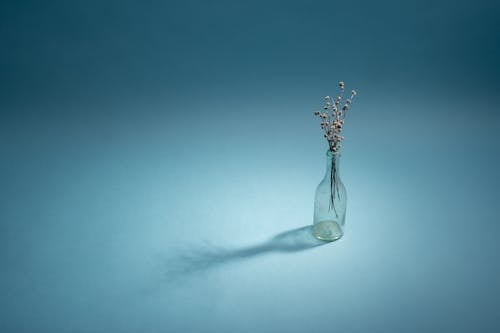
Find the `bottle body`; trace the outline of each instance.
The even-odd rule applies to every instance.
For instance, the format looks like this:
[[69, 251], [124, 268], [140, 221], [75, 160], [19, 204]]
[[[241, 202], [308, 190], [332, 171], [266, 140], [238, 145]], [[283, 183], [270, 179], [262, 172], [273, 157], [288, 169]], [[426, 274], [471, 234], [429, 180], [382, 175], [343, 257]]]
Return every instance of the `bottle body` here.
[[315, 193], [313, 224], [313, 235], [320, 240], [329, 241], [333, 241], [342, 237], [344, 232], [347, 199], [345, 187], [339, 176], [339, 164], [340, 152], [333, 152], [329, 150], [327, 153], [327, 164], [325, 176], [318, 186]]

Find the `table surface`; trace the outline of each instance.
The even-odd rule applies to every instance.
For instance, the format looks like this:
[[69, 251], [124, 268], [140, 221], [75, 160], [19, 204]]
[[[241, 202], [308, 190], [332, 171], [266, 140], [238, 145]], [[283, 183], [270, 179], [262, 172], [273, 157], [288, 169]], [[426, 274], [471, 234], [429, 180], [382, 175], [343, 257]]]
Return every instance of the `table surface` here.
[[[467, 117], [452, 117], [444, 112], [433, 114], [433, 126], [423, 132], [412, 125], [418, 121], [418, 112], [391, 113], [391, 119], [381, 130], [360, 101], [359, 113], [351, 115], [340, 172], [349, 194], [345, 237], [335, 243], [316, 242], [310, 235], [314, 189], [325, 173], [325, 145], [313, 119], [303, 138], [290, 138], [288, 147], [276, 140], [275, 119], [265, 123], [258, 118], [244, 118], [247, 126], [238, 133], [222, 124], [225, 116], [212, 113], [205, 139], [186, 138], [180, 119], [154, 112], [129, 113], [101, 131], [97, 117], [64, 122], [64, 126], [32, 121], [33, 140], [25, 140], [10, 130], [16, 144], [4, 145], [2, 209], [2, 325], [28, 331], [34, 327], [63, 332], [76, 327], [83, 331], [168, 331], [267, 332], [281, 331], [298, 332], [335, 328], [351, 332], [369, 329], [420, 332], [440, 328], [457, 331], [498, 326], [500, 278], [498, 224], [495, 208], [498, 197], [497, 156], [498, 142], [492, 139], [496, 129], [492, 119], [485, 119], [468, 133], [472, 140], [464, 142], [462, 128], [467, 126]], [[287, 120], [286, 127], [299, 133], [310, 114]], [[382, 148], [372, 149], [374, 136]], [[21, 125], [12, 120], [13, 129]]]

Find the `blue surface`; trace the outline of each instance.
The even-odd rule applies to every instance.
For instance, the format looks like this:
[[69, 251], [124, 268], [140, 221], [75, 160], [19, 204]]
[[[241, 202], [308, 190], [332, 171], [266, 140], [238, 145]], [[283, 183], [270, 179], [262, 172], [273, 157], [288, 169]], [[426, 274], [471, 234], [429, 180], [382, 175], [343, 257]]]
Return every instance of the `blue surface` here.
[[[0, 4], [0, 157], [0, 332], [500, 332], [500, 253], [498, 215], [500, 154], [499, 124], [500, 59], [499, 8], [493, 2], [421, 1], [406, 5], [400, 2], [264, 1], [156, 1], [147, 4], [129, 1], [103, 1], [34, 3], [7, 1]], [[310, 238], [307, 227], [312, 221], [314, 189], [324, 174], [326, 145], [313, 111], [322, 105], [322, 96], [335, 94], [339, 79], [359, 92], [345, 125], [345, 142], [340, 171], [348, 192], [347, 230], [341, 241], [323, 245]]]

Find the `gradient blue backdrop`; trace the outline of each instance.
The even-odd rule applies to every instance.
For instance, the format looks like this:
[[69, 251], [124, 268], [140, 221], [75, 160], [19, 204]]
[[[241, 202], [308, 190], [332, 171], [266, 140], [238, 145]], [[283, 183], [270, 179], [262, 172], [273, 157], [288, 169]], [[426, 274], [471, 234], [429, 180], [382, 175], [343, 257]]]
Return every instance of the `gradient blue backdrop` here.
[[[500, 60], [500, 7], [497, 1], [166, 1], [6, 1], [0, 4], [0, 332], [500, 332], [499, 190]], [[323, 175], [326, 145], [312, 112], [322, 105], [322, 96], [335, 94], [339, 79], [359, 92], [346, 125], [341, 174], [349, 194], [346, 236], [340, 241], [319, 247], [298, 228], [311, 224], [314, 190]]]

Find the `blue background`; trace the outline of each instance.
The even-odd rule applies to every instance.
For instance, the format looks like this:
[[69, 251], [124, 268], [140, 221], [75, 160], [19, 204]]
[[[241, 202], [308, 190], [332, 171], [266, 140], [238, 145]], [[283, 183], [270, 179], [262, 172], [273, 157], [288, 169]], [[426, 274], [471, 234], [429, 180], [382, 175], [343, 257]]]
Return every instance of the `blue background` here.
[[[0, 332], [500, 332], [499, 194], [500, 56], [499, 4], [495, 1], [145, 1], [3, 1], [0, 7]], [[319, 246], [309, 235], [315, 187], [324, 175], [326, 145], [313, 112], [322, 106], [322, 96], [335, 94], [339, 79], [359, 93], [346, 122], [341, 174], [349, 195], [346, 234], [340, 241]]]

